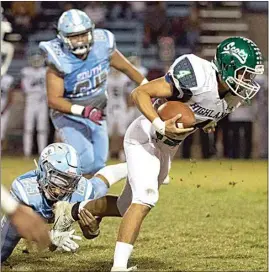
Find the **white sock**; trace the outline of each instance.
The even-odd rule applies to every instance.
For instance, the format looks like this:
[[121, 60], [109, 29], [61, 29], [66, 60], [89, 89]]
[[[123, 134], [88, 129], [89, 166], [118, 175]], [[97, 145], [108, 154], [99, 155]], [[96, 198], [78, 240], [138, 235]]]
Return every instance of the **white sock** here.
[[114, 260], [113, 267], [127, 268], [127, 264], [133, 249], [133, 245], [122, 242], [117, 242], [116, 245], [114, 255]]
[[110, 186], [110, 187], [117, 182], [126, 177], [127, 177], [127, 163], [119, 163], [121, 164], [110, 165], [103, 168], [96, 173], [95, 176], [98, 174], [104, 176], [107, 180]]

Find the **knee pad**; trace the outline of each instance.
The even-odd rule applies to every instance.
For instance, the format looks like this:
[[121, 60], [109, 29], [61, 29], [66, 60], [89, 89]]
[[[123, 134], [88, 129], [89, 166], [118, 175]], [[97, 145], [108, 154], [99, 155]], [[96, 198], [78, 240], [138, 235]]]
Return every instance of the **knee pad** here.
[[132, 203], [136, 203], [138, 204], [145, 205], [151, 208], [155, 206], [159, 198], [159, 191], [156, 189], [148, 188], [146, 189], [138, 192], [133, 195], [133, 198]]

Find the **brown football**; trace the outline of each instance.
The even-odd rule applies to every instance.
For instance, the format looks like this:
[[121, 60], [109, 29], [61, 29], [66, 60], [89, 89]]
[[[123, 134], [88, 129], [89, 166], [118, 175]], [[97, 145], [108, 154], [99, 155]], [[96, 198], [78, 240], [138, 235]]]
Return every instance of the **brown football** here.
[[189, 106], [181, 102], [177, 101], [168, 101], [160, 106], [157, 111], [160, 117], [163, 121], [165, 121], [174, 117], [178, 114], [182, 114], [182, 117], [178, 119], [178, 122], [183, 123], [183, 127], [186, 128], [193, 127], [196, 121], [195, 116], [193, 112]]

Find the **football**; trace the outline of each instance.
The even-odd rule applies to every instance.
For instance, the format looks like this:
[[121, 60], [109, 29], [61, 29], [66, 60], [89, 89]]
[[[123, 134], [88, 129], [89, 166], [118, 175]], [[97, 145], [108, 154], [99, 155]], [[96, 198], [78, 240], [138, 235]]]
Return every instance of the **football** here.
[[174, 117], [178, 114], [182, 114], [182, 115], [181, 119], [180, 117], [177, 122], [182, 123], [184, 128], [188, 128], [193, 127], [196, 121], [195, 116], [193, 112], [189, 106], [181, 102], [177, 101], [168, 101], [160, 106], [157, 111], [160, 118], [164, 121], [168, 120]]

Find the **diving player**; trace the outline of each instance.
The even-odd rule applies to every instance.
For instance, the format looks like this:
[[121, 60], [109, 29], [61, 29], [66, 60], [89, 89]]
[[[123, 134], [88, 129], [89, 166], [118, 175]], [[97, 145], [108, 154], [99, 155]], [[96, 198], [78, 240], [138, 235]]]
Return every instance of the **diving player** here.
[[48, 104], [51, 109], [51, 115], [55, 128], [59, 131], [63, 141], [73, 146], [77, 151], [80, 157], [82, 165], [82, 173], [87, 174], [94, 173], [105, 166], [108, 155], [108, 135], [106, 122], [104, 116], [104, 112], [107, 102], [107, 76], [111, 66], [125, 74], [139, 85], [147, 82], [146, 78], [116, 49], [114, 36], [110, 31], [103, 29], [95, 29], [91, 20], [83, 11], [72, 9], [63, 13], [59, 19], [58, 24], [58, 34], [56, 39], [46, 42], [41, 42], [39, 46], [45, 53], [48, 67], [46, 78], [47, 82], [47, 88]]
[[[48, 222], [53, 222], [54, 218], [53, 213], [53, 205], [60, 200], [64, 200], [71, 203], [85, 200], [98, 198], [106, 195], [109, 187], [127, 175], [127, 168], [125, 163], [107, 166], [96, 173], [94, 177], [89, 180], [82, 176], [80, 161], [77, 153], [73, 147], [64, 143], [55, 143], [46, 147], [42, 152], [40, 156], [37, 169], [28, 172], [20, 176], [13, 181], [11, 188], [11, 194], [16, 200], [37, 212], [42, 217]], [[5, 261], [11, 254], [21, 237], [7, 217], [4, 217], [1, 222], [1, 262]], [[60, 232], [53, 229], [51, 235], [52, 243], [57, 246], [67, 251], [75, 251], [79, 246], [72, 240], [77, 238], [70, 229], [65, 229]], [[82, 211], [80, 214], [80, 219], [79, 223], [85, 238], [90, 239], [96, 237], [99, 233], [99, 225], [96, 219], [86, 212]], [[91, 220], [90, 224], [86, 223]]]

